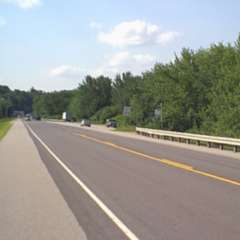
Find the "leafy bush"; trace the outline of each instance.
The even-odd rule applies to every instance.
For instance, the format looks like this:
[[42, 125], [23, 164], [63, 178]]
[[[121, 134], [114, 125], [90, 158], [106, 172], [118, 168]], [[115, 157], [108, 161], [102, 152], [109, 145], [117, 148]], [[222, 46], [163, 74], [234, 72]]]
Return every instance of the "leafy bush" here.
[[131, 125], [131, 123], [129, 117], [121, 115], [118, 115], [113, 118], [113, 119], [117, 121], [118, 128], [119, 127], [121, 127]]
[[96, 112], [91, 118], [92, 121], [98, 123], [105, 123], [106, 119], [112, 118], [114, 116], [118, 113], [118, 111], [117, 107], [113, 106], [109, 106], [105, 107]]

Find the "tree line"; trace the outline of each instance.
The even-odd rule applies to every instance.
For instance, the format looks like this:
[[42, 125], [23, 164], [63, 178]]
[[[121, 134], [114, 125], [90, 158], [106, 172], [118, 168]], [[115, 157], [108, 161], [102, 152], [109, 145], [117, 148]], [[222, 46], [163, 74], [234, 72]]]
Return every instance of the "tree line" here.
[[[209, 48], [194, 50], [184, 48], [181, 52], [173, 61], [166, 64], [157, 63], [154, 68], [137, 76], [127, 72], [117, 76], [113, 79], [103, 76], [97, 77], [87, 76], [77, 89], [69, 91], [57, 91], [48, 93], [32, 89], [28, 92], [15, 90], [11, 91], [5, 86], [0, 86], [0, 116], [10, 114], [13, 109], [22, 109], [26, 112], [32, 112], [39, 116], [60, 118], [63, 111], [68, 111], [76, 121], [83, 118], [89, 118], [93, 121], [103, 123], [108, 118], [116, 118], [121, 125], [134, 125], [178, 131], [183, 131], [225, 136], [240, 137], [240, 35], [234, 44], [212, 44]], [[123, 116], [123, 110], [127, 105], [131, 110], [128, 116]]]
[[34, 94], [33, 89], [30, 91], [24, 91], [16, 90], [12, 91], [9, 87], [0, 85], [0, 118], [7, 117], [12, 115], [14, 111], [18, 111], [31, 112], [32, 110], [32, 102], [33, 96]]

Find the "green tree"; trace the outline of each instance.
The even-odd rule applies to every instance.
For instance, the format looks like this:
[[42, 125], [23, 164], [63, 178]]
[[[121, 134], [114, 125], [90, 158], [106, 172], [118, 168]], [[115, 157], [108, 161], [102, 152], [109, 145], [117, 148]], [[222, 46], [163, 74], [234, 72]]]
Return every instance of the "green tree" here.
[[83, 82], [79, 87], [71, 101], [70, 105], [70, 109], [71, 113], [77, 117], [78, 119], [85, 118], [89, 118], [95, 113], [102, 108], [106, 106], [109, 106], [111, 102], [111, 79], [106, 77], [101, 76], [97, 78], [94, 78], [90, 76], [87, 76], [85, 80]]

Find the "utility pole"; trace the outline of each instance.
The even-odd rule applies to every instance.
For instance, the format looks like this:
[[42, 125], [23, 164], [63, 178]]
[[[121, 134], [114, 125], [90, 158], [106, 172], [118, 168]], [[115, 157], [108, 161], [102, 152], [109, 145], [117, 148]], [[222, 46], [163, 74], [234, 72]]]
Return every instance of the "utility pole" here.
[[161, 129], [163, 129], [163, 102], [161, 102], [160, 107], [160, 119], [161, 125]]

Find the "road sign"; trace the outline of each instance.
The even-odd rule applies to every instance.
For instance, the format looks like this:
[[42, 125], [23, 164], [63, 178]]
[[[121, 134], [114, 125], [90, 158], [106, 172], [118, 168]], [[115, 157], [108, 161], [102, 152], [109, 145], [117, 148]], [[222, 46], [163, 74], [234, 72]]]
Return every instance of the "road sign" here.
[[123, 115], [125, 116], [129, 116], [131, 112], [131, 107], [129, 106], [124, 106], [123, 111]]
[[154, 112], [155, 117], [159, 117], [161, 114], [161, 109], [155, 109]]

